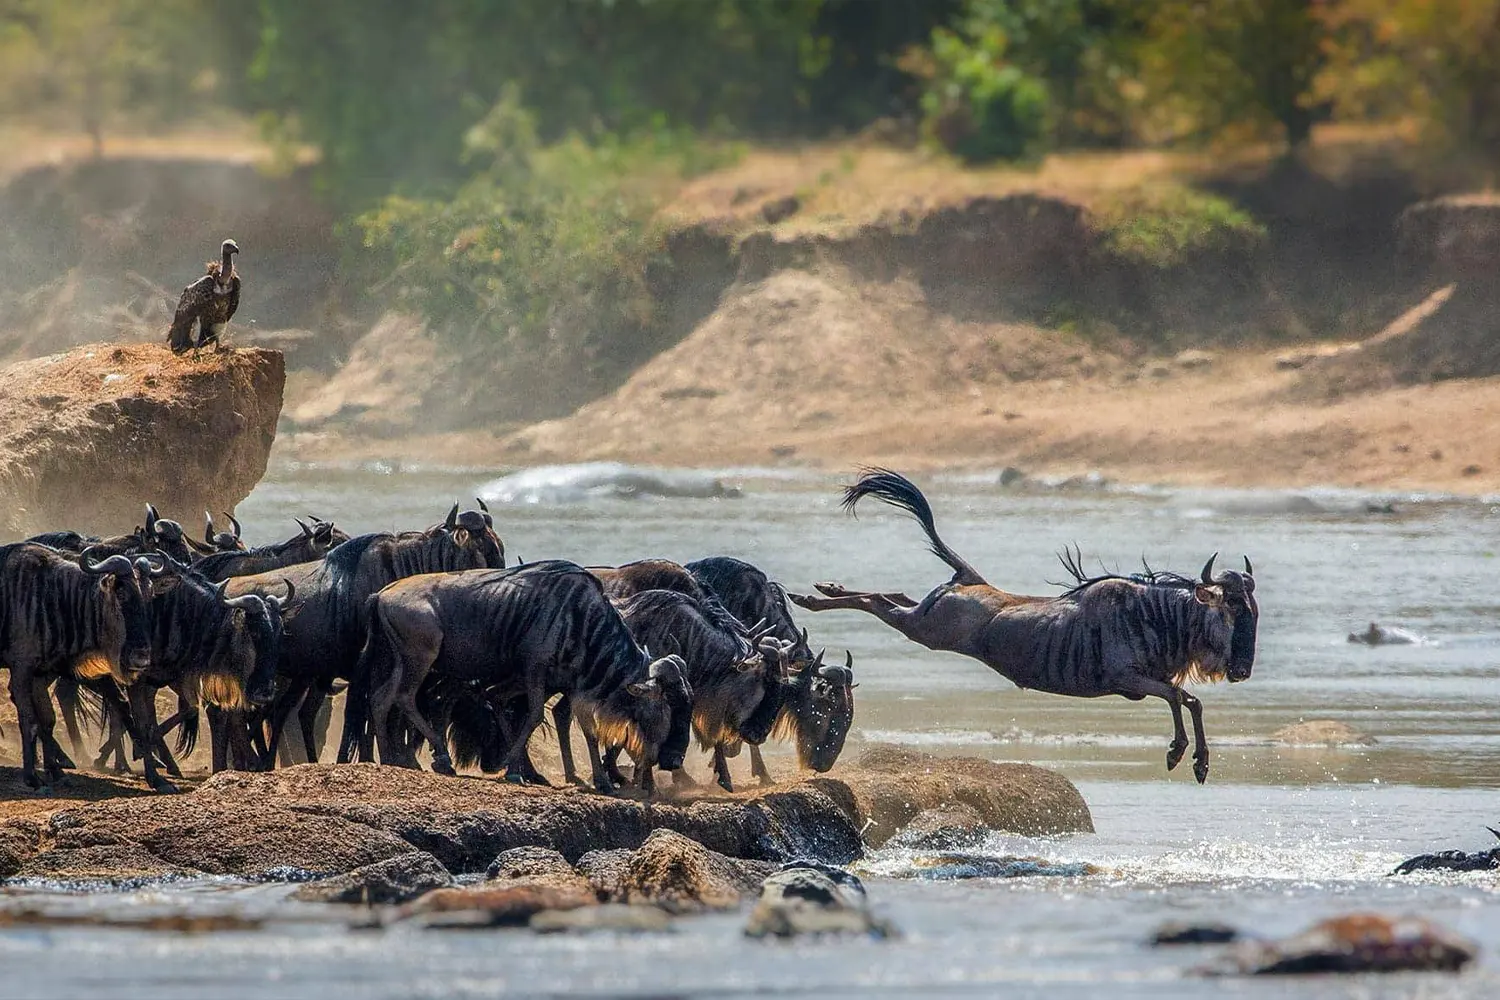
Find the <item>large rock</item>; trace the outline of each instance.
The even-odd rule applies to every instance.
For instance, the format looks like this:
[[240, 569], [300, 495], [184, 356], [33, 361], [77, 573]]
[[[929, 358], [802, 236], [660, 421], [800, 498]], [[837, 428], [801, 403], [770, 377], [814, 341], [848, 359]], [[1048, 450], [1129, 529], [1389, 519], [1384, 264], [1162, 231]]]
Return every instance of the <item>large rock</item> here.
[[620, 902], [655, 904], [674, 913], [733, 908], [770, 873], [770, 865], [725, 857], [680, 834], [663, 829], [654, 831], [630, 859], [620, 881]]
[[141, 522], [145, 501], [153, 502], [163, 515], [194, 523], [204, 509], [233, 509], [262, 478], [275, 434], [286, 376], [280, 352], [253, 349], [206, 353], [196, 359], [175, 356], [163, 346], [100, 344], [0, 368], [0, 372], [0, 534], [12, 537], [61, 528], [100, 533], [126, 532]]
[[770, 937], [785, 938], [814, 934], [837, 933], [860, 933], [882, 938], [896, 936], [894, 925], [871, 914], [863, 885], [854, 875], [824, 866], [803, 866], [793, 863], [767, 878], [762, 884], [758, 901], [749, 916], [744, 931], [746, 936], [758, 938]]
[[1025, 836], [1037, 836], [1094, 831], [1087, 803], [1069, 780], [1056, 772], [1026, 764], [998, 763], [968, 757], [940, 758], [890, 745], [877, 745], [865, 751], [854, 766], [841, 765], [832, 774], [853, 792], [862, 825], [869, 823], [864, 835], [869, 846], [880, 847], [924, 810], [963, 805], [971, 807], [988, 828]]
[[1444, 928], [1417, 917], [1390, 918], [1382, 914], [1356, 914], [1325, 920], [1297, 935], [1275, 941], [1247, 941], [1234, 947], [1220, 964], [1206, 971], [1222, 974], [1297, 975], [1320, 973], [1381, 973], [1427, 971], [1457, 972], [1478, 955], [1475, 944]]

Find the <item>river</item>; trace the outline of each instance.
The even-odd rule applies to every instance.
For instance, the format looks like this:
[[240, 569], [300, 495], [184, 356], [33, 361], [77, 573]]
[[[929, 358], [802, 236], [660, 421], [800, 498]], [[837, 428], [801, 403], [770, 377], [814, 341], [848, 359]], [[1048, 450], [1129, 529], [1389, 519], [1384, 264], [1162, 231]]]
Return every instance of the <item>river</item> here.
[[[1500, 879], [1494, 873], [1388, 878], [1392, 865], [1410, 854], [1445, 848], [1481, 849], [1500, 814], [1500, 598], [1494, 592], [1500, 501], [1328, 491], [1002, 490], [991, 475], [927, 480], [943, 538], [1003, 589], [1048, 594], [1064, 576], [1056, 552], [1076, 542], [1091, 565], [1134, 570], [1144, 555], [1154, 567], [1193, 572], [1216, 550], [1223, 566], [1252, 558], [1261, 610], [1259, 657], [1249, 682], [1200, 688], [1213, 761], [1207, 785], [1194, 784], [1189, 766], [1164, 770], [1171, 715], [1162, 703], [1071, 699], [1020, 692], [977, 662], [921, 649], [868, 617], [849, 612], [800, 613], [816, 645], [855, 654], [857, 714], [846, 755], [877, 741], [1054, 767], [1077, 783], [1091, 807], [1098, 834], [1041, 840], [994, 835], [986, 852], [1093, 863], [1099, 875], [929, 882], [900, 850], [875, 851], [861, 866], [874, 905], [906, 932], [902, 940], [757, 944], [739, 937], [742, 914], [683, 919], [669, 935], [540, 937], [521, 932], [351, 932], [321, 909], [284, 903], [285, 887], [190, 883], [103, 894], [47, 894], [55, 907], [218, 908], [272, 915], [261, 932], [182, 936], [90, 929], [0, 930], [0, 995], [241, 996], [846, 996], [1189, 997], [1211, 992], [1250, 997], [1500, 996]], [[857, 521], [842, 513], [832, 479], [749, 470], [622, 477], [619, 470], [551, 470], [518, 480], [482, 473], [371, 468], [354, 471], [279, 467], [238, 510], [248, 538], [285, 538], [293, 513], [331, 516], [350, 532], [416, 527], [440, 521], [450, 502], [487, 495], [509, 555], [607, 565], [652, 555], [687, 560], [718, 552], [747, 558], [796, 591], [822, 579], [919, 596], [948, 576], [910, 520], [868, 501]], [[1213, 948], [1162, 951], [1144, 943], [1164, 920], [1216, 919], [1265, 935], [1294, 932], [1325, 916], [1363, 910], [1422, 914], [1476, 940], [1483, 950], [1479, 966], [1462, 975], [1205, 981], [1188, 971], [1217, 954]], [[1302, 719], [1338, 719], [1374, 738], [1370, 745], [1324, 748], [1278, 746], [1270, 734]], [[1345, 640], [1373, 620], [1424, 635], [1425, 644], [1369, 648]]]

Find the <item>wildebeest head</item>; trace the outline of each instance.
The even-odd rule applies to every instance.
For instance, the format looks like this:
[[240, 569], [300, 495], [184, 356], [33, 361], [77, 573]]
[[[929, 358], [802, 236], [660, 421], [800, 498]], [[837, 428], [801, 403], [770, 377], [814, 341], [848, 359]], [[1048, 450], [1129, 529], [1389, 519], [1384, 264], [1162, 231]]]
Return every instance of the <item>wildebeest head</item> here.
[[147, 503], [146, 508], [147, 517], [144, 532], [148, 548], [165, 554], [182, 563], [191, 563], [192, 554], [185, 532], [180, 523], [170, 519], [161, 518], [154, 505]]
[[93, 578], [102, 596], [118, 610], [119, 617], [115, 621], [119, 630], [115, 636], [102, 636], [112, 648], [118, 639], [118, 655], [110, 660], [108, 671], [120, 684], [128, 684], [151, 664], [151, 637], [144, 581], [165, 572], [165, 565], [154, 565], [146, 556], [133, 561], [122, 555], [112, 555], [96, 564], [86, 550], [80, 558], [80, 569]]
[[224, 512], [224, 516], [229, 519], [233, 531], [216, 531], [210, 512], [205, 510], [205, 543], [215, 551], [226, 552], [245, 551], [247, 547], [243, 541], [241, 525], [232, 513]]
[[301, 541], [307, 545], [312, 559], [320, 558], [339, 545], [349, 540], [350, 536], [330, 522], [308, 514], [306, 523], [300, 518], [293, 518], [302, 533]]
[[685, 660], [674, 654], [653, 661], [649, 666], [647, 680], [628, 685], [627, 690], [633, 701], [629, 714], [640, 739], [640, 749], [630, 748], [633, 756], [646, 766], [655, 765], [667, 770], [676, 770], [682, 766], [691, 734], [692, 710], [692, 690], [687, 680]]
[[473, 563], [473, 568], [505, 568], [504, 544], [493, 529], [491, 516], [486, 512], [471, 510], [460, 512], [455, 502], [442, 526], [432, 530], [444, 532], [453, 543], [465, 551], [468, 561]]
[[783, 711], [777, 725], [777, 736], [795, 738], [800, 766], [822, 772], [830, 770], [841, 753], [854, 716], [854, 683], [852, 653], [846, 651], [846, 665], [838, 666], [823, 664], [825, 652], [821, 651], [810, 663], [794, 664], [790, 672]]
[[287, 597], [247, 595], [224, 601], [239, 619], [236, 623], [240, 627], [233, 630], [241, 644], [234, 661], [242, 667], [242, 683], [246, 698], [255, 706], [269, 704], [275, 697], [275, 682], [283, 633], [284, 607], [290, 603], [295, 595], [295, 586], [287, 581]]
[[1208, 560], [1194, 589], [1195, 600], [1217, 614], [1231, 632], [1225, 675], [1230, 682], [1244, 681], [1251, 676], [1256, 647], [1258, 619], [1258, 605], [1254, 596], [1255, 582], [1250, 561], [1245, 556], [1244, 571], [1225, 570], [1214, 577], [1213, 570], [1216, 555]]

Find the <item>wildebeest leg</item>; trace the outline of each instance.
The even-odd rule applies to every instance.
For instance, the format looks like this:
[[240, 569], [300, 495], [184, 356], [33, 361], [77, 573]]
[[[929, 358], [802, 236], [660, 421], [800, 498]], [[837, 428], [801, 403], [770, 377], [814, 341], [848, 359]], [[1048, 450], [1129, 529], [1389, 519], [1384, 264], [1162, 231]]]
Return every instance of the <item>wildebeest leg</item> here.
[[639, 780], [639, 786], [648, 798], [654, 797], [655, 790], [654, 769], [652, 765], [638, 763], [636, 768]]
[[[516, 730], [515, 738], [505, 758], [506, 771], [505, 781], [524, 783], [534, 776], [534, 769], [531, 765], [528, 754], [528, 745], [530, 737], [543, 720], [547, 698], [545, 692], [533, 688], [524, 694], [524, 713]], [[526, 774], [529, 769], [533, 775]]]
[[143, 765], [148, 786], [157, 791], [169, 793], [178, 791], [177, 787], [157, 773], [155, 757], [157, 720], [155, 705], [155, 689], [145, 683], [131, 684], [128, 690], [129, 701], [128, 706], [138, 732], [151, 734], [143, 748]]
[[[264, 758], [266, 770], [274, 769], [285, 729], [291, 715], [299, 709], [306, 698], [311, 695], [311, 686], [307, 681], [297, 680], [272, 704], [267, 720], [268, 728]], [[287, 764], [292, 762], [289, 754], [284, 754]]]
[[331, 701], [331, 693], [322, 686], [315, 686], [304, 699], [298, 710], [298, 720], [307, 761], [316, 764], [319, 760], [318, 722]]
[[[70, 678], [63, 678], [58, 680], [54, 690], [73, 754], [82, 759], [87, 759], [87, 752], [79, 723], [79, 698], [77, 681]], [[71, 768], [77, 768], [71, 760], [63, 766]]]
[[[1167, 703], [1172, 712], [1174, 727], [1174, 736], [1167, 753], [1167, 767], [1169, 771], [1175, 768], [1182, 758], [1187, 748], [1187, 737], [1181, 711], [1185, 693], [1179, 688], [1165, 682], [1138, 675], [1127, 675], [1116, 679], [1115, 693], [1134, 699], [1150, 696], [1161, 698]], [[1204, 753], [1205, 764], [1199, 782], [1206, 780], [1206, 747]]]
[[695, 788], [699, 787], [699, 783], [688, 774], [685, 766], [671, 772], [672, 784], [674, 788]]
[[848, 591], [840, 585], [831, 583], [818, 583], [814, 587], [826, 596], [818, 597], [808, 595], [788, 594], [789, 598], [798, 605], [811, 611], [837, 610], [841, 609], [862, 611], [876, 617], [886, 624], [905, 634], [913, 618], [912, 609], [917, 608], [917, 603], [904, 594], [861, 593]]
[[31, 671], [10, 664], [9, 692], [17, 713], [18, 727], [22, 753], [22, 769], [24, 784], [33, 789], [44, 788], [36, 773], [37, 722], [33, 699], [33, 687], [29, 675]]
[[61, 784], [64, 777], [61, 762], [62, 750], [55, 738], [56, 715], [50, 695], [50, 684], [48, 680], [37, 679], [33, 682], [32, 691], [37, 736], [41, 746], [43, 766], [50, 784]]
[[714, 768], [718, 784], [729, 792], [733, 792], [733, 788], [726, 755], [722, 744], [716, 744], [714, 748]]
[[[552, 714], [557, 737], [559, 742], [559, 750], [564, 770], [565, 783], [583, 785], [582, 781], [576, 770], [571, 737], [572, 714], [571, 701], [567, 695], [563, 695], [553, 705]], [[590, 759], [593, 766], [597, 755], [596, 744]]]
[[1194, 774], [1200, 784], [1205, 783], [1209, 769], [1208, 759], [1209, 755], [1203, 724], [1201, 701], [1191, 694], [1179, 688], [1179, 696], [1190, 712], [1194, 727], [1195, 744], [1194, 753]]
[[618, 761], [623, 749], [619, 747], [611, 747], [604, 752], [603, 759], [603, 765], [611, 781], [618, 786], [625, 786], [633, 783], [633, 779], [627, 779], [619, 767]]
[[593, 784], [596, 790], [605, 794], [612, 794], [616, 787], [602, 762], [597, 737], [586, 727], [581, 725], [590, 760]]
[[214, 774], [228, 769], [228, 720], [225, 712], [212, 704], [207, 704], [205, 710], [210, 728], [211, 759], [211, 769]]
[[760, 745], [751, 743], [750, 747], [751, 777], [757, 778], [762, 785], [769, 785], [774, 784], [775, 780], [770, 773], [763, 757]]

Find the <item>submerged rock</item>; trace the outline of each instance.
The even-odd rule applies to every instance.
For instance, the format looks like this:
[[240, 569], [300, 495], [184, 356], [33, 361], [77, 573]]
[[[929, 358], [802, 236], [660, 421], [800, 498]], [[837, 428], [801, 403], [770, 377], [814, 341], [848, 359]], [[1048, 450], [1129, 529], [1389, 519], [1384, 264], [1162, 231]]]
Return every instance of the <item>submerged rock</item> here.
[[853, 874], [825, 866], [809, 867], [792, 863], [763, 881], [758, 901], [748, 917], [744, 932], [749, 937], [792, 937], [811, 934], [840, 933], [868, 934], [880, 938], [897, 936], [894, 926], [870, 912], [863, 886]]
[[1100, 873], [1100, 868], [1084, 862], [1055, 862], [1036, 857], [997, 856], [957, 853], [946, 853], [912, 859], [913, 876], [928, 880], [957, 880], [977, 878], [1012, 878], [1038, 876], [1065, 877], [1076, 877]]
[[137, 845], [107, 844], [54, 849], [31, 858], [15, 872], [15, 877], [29, 879], [63, 880], [94, 883], [137, 884], [146, 881], [202, 876], [206, 873], [197, 868], [168, 862]]
[[597, 905], [597, 900], [590, 892], [535, 885], [482, 886], [441, 888], [429, 892], [398, 910], [397, 920], [415, 919], [426, 927], [525, 926], [539, 913], [551, 910], [566, 910]]
[[1415, 971], [1457, 971], [1477, 957], [1477, 946], [1453, 932], [1417, 917], [1393, 918], [1378, 914], [1353, 914], [1324, 921], [1299, 934], [1275, 942], [1248, 941], [1234, 947], [1221, 963], [1204, 971], [1214, 974], [1270, 975], [1324, 973], [1385, 973]]
[[563, 910], [544, 910], [534, 915], [529, 922], [530, 929], [539, 933], [578, 932], [592, 932], [596, 931], [642, 933], [667, 931], [671, 929], [671, 916], [664, 910], [650, 905], [631, 905], [610, 903], [598, 906]]
[[1151, 943], [1155, 946], [1171, 946], [1230, 943], [1241, 937], [1239, 931], [1229, 925], [1218, 923], [1190, 924], [1168, 923], [1159, 927], [1153, 936]]
[[292, 899], [305, 902], [391, 904], [407, 902], [435, 889], [452, 885], [452, 876], [430, 853], [414, 851], [384, 861], [362, 867], [344, 874], [302, 885], [290, 895]]
[[982, 843], [991, 832], [974, 806], [961, 803], [922, 811], [891, 838], [889, 845], [917, 850], [931, 850], [942, 851], [971, 849]]
[[1362, 733], [1345, 723], [1337, 720], [1306, 720], [1277, 729], [1270, 737], [1272, 742], [1287, 746], [1322, 746], [1327, 747], [1371, 745], [1376, 742], [1374, 738]]
[[[1500, 846], [1486, 851], [1476, 852], [1465, 852], [1454, 850], [1421, 855], [1408, 859], [1396, 867], [1392, 874], [1399, 875], [1420, 871], [1444, 870], [1462, 872], [1500, 869]], [[1486, 828], [1499, 840], [1500, 832], [1493, 828]]]

